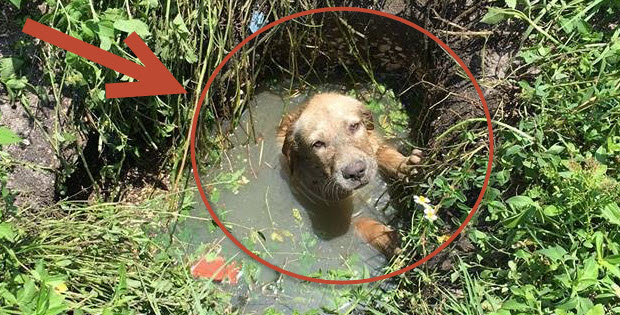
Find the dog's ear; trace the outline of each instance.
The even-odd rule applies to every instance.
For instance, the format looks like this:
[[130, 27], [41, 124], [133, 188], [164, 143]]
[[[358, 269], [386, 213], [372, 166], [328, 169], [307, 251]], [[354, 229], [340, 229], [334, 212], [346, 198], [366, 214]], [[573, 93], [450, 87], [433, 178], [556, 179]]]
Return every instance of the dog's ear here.
[[367, 108], [363, 105], [361, 105], [362, 120], [367, 130], [374, 130], [374, 122], [372, 112]]
[[294, 135], [293, 128], [289, 128], [286, 133], [285, 136], [282, 148], [282, 153], [285, 157], [287, 161], [289, 168], [290, 172], [292, 173], [294, 169], [294, 152], [296, 145], [295, 137]]
[[299, 112], [297, 111], [283, 117], [278, 128], [278, 137], [283, 138], [282, 153], [287, 160], [289, 167], [292, 173], [293, 167], [293, 152], [296, 146], [296, 142], [294, 132], [294, 124], [299, 116]]

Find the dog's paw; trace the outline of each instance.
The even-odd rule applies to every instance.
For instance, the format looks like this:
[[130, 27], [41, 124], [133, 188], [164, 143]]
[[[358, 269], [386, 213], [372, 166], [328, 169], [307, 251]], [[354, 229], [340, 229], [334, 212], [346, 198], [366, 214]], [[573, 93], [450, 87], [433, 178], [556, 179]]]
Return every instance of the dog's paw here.
[[421, 162], [423, 157], [423, 153], [421, 150], [417, 149], [413, 149], [408, 159], [409, 164], [413, 164], [413, 165], [422, 163]]
[[416, 165], [420, 164], [422, 160], [423, 156], [423, 152], [418, 149], [414, 149], [409, 156], [404, 158], [402, 163], [400, 165], [398, 170], [398, 174], [400, 178], [405, 178], [409, 176], [417, 173]]

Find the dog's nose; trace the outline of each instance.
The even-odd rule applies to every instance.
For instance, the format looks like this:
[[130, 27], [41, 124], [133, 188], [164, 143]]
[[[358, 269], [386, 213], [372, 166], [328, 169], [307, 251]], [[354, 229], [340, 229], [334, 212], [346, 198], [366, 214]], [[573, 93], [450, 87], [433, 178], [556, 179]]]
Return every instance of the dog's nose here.
[[343, 176], [346, 179], [358, 180], [360, 179], [365, 175], [366, 165], [362, 160], [358, 160], [348, 165], [342, 170]]

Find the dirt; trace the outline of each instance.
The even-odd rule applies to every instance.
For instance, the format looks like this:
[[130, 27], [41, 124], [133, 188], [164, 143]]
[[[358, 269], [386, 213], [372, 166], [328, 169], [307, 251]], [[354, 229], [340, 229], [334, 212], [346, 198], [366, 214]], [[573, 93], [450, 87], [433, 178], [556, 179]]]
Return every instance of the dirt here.
[[[25, 92], [23, 98], [30, 104], [24, 107], [19, 100], [11, 101], [3, 85], [0, 85], [0, 124], [7, 127], [18, 134], [24, 140], [19, 144], [6, 146], [2, 149], [9, 153], [12, 166], [9, 175], [8, 188], [17, 194], [15, 202], [19, 206], [39, 207], [52, 204], [55, 190], [55, 171], [61, 165], [51, 145], [47, 140], [46, 130], [53, 130], [56, 122], [54, 115], [54, 109], [41, 102], [38, 97], [31, 92]], [[0, 33], [0, 57], [19, 56], [19, 52], [13, 48], [17, 42], [27, 37], [15, 22], [17, 11], [6, 1], [2, 6], [2, 14], [0, 18], [0, 29], [4, 30]], [[32, 72], [27, 75], [29, 79], [41, 77], [40, 66], [35, 65], [28, 70]], [[35, 86], [41, 82], [31, 82]], [[31, 114], [25, 109], [30, 108]]]
[[[478, 2], [466, 1], [456, 2], [432, 2], [419, 6], [417, 10], [412, 10], [409, 14], [424, 20], [424, 27], [445, 42], [459, 57], [470, 70], [480, 86], [493, 119], [511, 119], [514, 115], [514, 96], [517, 91], [506, 78], [518, 65], [514, 60], [520, 46], [520, 38], [523, 26], [519, 24], [498, 27], [479, 22], [491, 3], [486, 1]], [[471, 81], [459, 75], [459, 68], [449, 56], [435, 46], [433, 55], [429, 60], [438, 70], [434, 75], [435, 82], [445, 91], [429, 98], [433, 103], [442, 102], [437, 107], [431, 126], [434, 135], [438, 135], [457, 122], [474, 117], [485, 117], [481, 101]]]
[[[0, 98], [0, 110], [2, 114], [0, 125], [6, 126], [20, 136], [23, 140], [20, 144], [10, 145], [3, 148], [10, 156], [13, 167], [9, 173], [8, 188], [17, 193], [16, 206], [43, 206], [52, 203], [55, 191], [55, 170], [61, 165], [53, 149], [47, 140], [45, 132], [35, 123], [36, 119], [42, 123], [44, 129], [52, 130], [54, 122], [54, 110], [39, 105], [38, 98], [33, 95], [25, 95], [31, 101], [31, 107], [35, 109], [35, 120], [20, 105], [12, 105], [7, 96], [3, 94]], [[0, 93], [5, 92], [0, 89]]]
[[57, 179], [74, 169], [73, 165], [78, 159], [76, 147], [83, 146], [86, 141], [84, 136], [71, 132], [78, 139], [69, 144], [59, 141], [58, 135], [74, 129], [68, 115], [70, 108], [74, 106], [72, 98], [63, 95], [56, 101], [44, 69], [41, 53], [38, 47], [40, 41], [21, 32], [24, 15], [35, 19], [46, 10], [46, 6], [33, 3], [23, 3], [20, 11], [6, 1], [0, 5], [2, 12], [0, 21], [0, 57], [21, 57], [25, 62], [15, 75], [27, 77], [30, 86], [19, 91], [15, 99], [11, 99], [4, 85], [0, 83], [0, 125], [7, 127], [24, 139], [20, 144], [4, 146], [3, 150], [9, 153], [9, 173], [7, 186], [15, 196], [15, 206], [40, 209], [54, 204], [58, 198], [59, 183]]

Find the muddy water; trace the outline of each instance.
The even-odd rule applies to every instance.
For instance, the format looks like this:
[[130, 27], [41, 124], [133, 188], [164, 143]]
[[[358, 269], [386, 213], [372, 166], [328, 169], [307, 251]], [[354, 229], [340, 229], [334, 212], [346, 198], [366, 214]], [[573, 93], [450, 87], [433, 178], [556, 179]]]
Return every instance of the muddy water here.
[[[280, 162], [281, 154], [275, 138], [276, 128], [283, 113], [289, 111], [303, 102], [305, 96], [285, 100], [278, 95], [267, 91], [256, 95], [250, 111], [246, 112], [240, 125], [230, 137], [236, 147], [226, 152], [221, 165], [201, 177], [201, 181], [210, 195], [211, 204], [233, 235], [255, 253], [266, 260], [287, 270], [303, 275], [342, 280], [366, 278], [384, 273], [385, 260], [381, 255], [358, 238], [351, 227], [343, 223], [343, 235], [328, 239], [319, 237], [313, 227], [313, 221], [306, 210], [298, 201], [289, 186]], [[343, 288], [302, 282], [290, 277], [281, 275], [257, 263], [226, 238], [223, 232], [208, 221], [200, 220], [187, 220], [181, 230], [187, 235], [191, 235], [191, 243], [196, 246], [201, 245], [219, 253], [222, 257], [240, 262], [244, 267], [240, 283], [230, 287], [237, 292], [236, 302], [243, 312], [259, 312], [270, 306], [283, 311], [295, 309], [302, 311], [322, 307], [332, 308], [342, 312], [352, 305], [341, 298], [351, 286]], [[357, 191], [353, 197], [352, 214], [375, 217], [385, 222], [394, 210], [388, 206], [385, 183], [377, 179]], [[205, 206], [198, 196], [197, 206], [191, 215], [196, 217], [211, 218]]]

